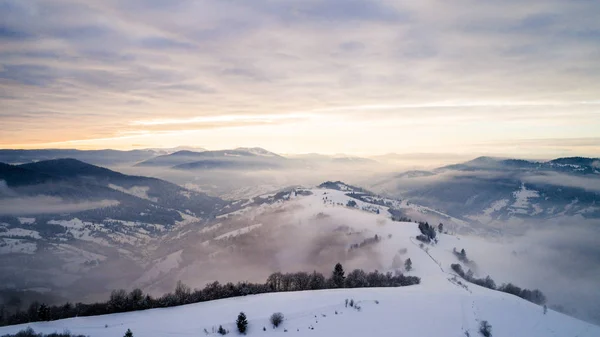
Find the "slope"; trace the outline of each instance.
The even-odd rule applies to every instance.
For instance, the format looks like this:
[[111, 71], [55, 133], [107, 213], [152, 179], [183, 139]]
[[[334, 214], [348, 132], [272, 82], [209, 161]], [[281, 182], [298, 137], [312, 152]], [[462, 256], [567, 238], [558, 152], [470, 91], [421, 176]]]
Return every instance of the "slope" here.
[[[449, 273], [444, 272], [425, 250], [411, 246], [409, 250], [416, 267], [414, 273], [422, 276], [424, 282], [420, 285], [397, 288], [366, 288], [295, 292], [249, 296], [188, 305], [178, 307], [92, 317], [84, 317], [0, 328], [0, 335], [17, 332], [29, 326], [39, 332], [48, 333], [67, 330], [92, 337], [120, 336], [129, 328], [135, 335], [153, 337], [169, 335], [216, 335], [216, 328], [221, 325], [236, 335], [234, 322], [238, 313], [244, 311], [249, 319], [249, 336], [268, 336], [288, 333], [295, 336], [399, 336], [477, 336], [480, 323], [485, 320], [491, 324], [494, 337], [531, 337], [566, 336], [591, 337], [600, 335], [600, 327], [592, 325], [550, 310], [545, 315], [542, 308], [514, 296], [469, 284], [465, 286], [458, 284]], [[410, 242], [412, 237], [399, 234], [415, 234], [413, 223], [398, 223], [394, 244]], [[277, 329], [271, 327], [267, 319], [273, 312], [281, 312], [286, 316], [282, 326]], [[352, 308], [345, 305], [346, 299], [353, 299], [360, 309]]]

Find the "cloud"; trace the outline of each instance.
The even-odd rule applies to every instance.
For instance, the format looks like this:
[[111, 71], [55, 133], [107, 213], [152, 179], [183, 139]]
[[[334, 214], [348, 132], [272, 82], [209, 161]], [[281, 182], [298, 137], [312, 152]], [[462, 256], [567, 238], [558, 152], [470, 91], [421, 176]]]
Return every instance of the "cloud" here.
[[[590, 220], [579, 217], [567, 217], [557, 220], [548, 220], [535, 223], [522, 224], [518, 227], [528, 227], [524, 234], [516, 236], [508, 236], [498, 239], [496, 243], [489, 242], [487, 245], [479, 247], [480, 251], [473, 251], [470, 255], [485, 272], [478, 276], [484, 276], [488, 271], [497, 283], [511, 282], [526, 288], [540, 288], [548, 297], [550, 306], [560, 305], [573, 315], [586, 320], [596, 322], [600, 321], [598, 314], [600, 295], [597, 288], [597, 281], [600, 277], [600, 250], [597, 244], [598, 220]], [[503, 223], [502, 228], [511, 225]]]
[[[281, 114], [315, 110], [332, 119], [328, 134], [312, 123], [312, 133], [321, 145], [332, 132], [345, 137], [333, 121], [353, 121], [357, 127], [347, 132], [355, 135], [363, 122], [378, 122], [389, 128], [403, 128], [407, 115], [419, 121], [412, 132], [394, 132], [375, 126], [382, 138], [391, 138], [395, 141], [384, 143], [375, 137], [364, 137], [364, 150], [386, 152], [402, 150], [398, 145], [426, 132], [433, 142], [452, 146], [515, 138], [587, 138], [598, 132], [591, 127], [598, 118], [592, 107], [580, 103], [597, 101], [600, 66], [595, 57], [600, 50], [597, 37], [600, 30], [597, 6], [592, 2], [541, 1], [478, 2], [464, 0], [458, 5], [442, 1], [409, 2], [352, 0], [312, 1], [194, 1], [110, 1], [55, 0], [28, 2], [4, 0], [0, 14], [0, 96], [3, 102], [0, 144], [35, 144], [38, 137], [48, 142], [119, 134], [134, 121], [161, 118], [185, 119], [199, 116]], [[310, 151], [310, 142], [298, 141], [297, 135], [287, 131], [278, 141], [297, 152]], [[197, 142], [219, 144], [212, 134], [204, 132], [192, 137]], [[442, 123], [453, 128], [457, 137], [434, 128]], [[154, 140], [158, 143], [173, 141], [173, 135], [163, 135]], [[264, 141], [250, 132], [246, 136], [252, 144]], [[34, 120], [11, 117], [20, 114], [35, 116]], [[531, 135], [524, 131], [526, 126], [537, 125]], [[376, 105], [391, 107], [379, 110], [368, 107]], [[558, 131], [558, 124], [570, 125]], [[576, 151], [592, 153], [590, 148]], [[97, 116], [84, 115], [92, 110]]]
[[576, 176], [557, 173], [549, 173], [545, 174], [541, 174], [526, 176], [522, 178], [525, 182], [550, 185], [571, 187], [583, 189], [587, 191], [600, 193], [600, 180], [596, 177]]
[[24, 215], [47, 214], [70, 213], [79, 212], [99, 208], [117, 206], [120, 202], [113, 200], [90, 201], [74, 202], [67, 201], [60, 198], [48, 196], [37, 196], [33, 197], [22, 197], [4, 198], [0, 199], [0, 215]]

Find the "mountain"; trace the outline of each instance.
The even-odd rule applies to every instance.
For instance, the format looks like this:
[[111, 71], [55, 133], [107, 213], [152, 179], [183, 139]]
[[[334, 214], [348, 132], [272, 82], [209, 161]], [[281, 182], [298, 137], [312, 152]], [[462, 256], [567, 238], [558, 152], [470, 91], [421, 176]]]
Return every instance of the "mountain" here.
[[[128, 282], [128, 275], [135, 279], [145, 266], [148, 254], [152, 252], [166, 234], [188, 224], [199, 226], [211, 220], [226, 203], [218, 198], [208, 196], [159, 179], [127, 175], [72, 159], [59, 159], [20, 165], [0, 164], [0, 180], [5, 182], [0, 187], [0, 276], [0, 283], [19, 289], [33, 288], [70, 289], [90, 294], [98, 290], [96, 282]], [[117, 270], [123, 271], [119, 281], [111, 275]]]
[[260, 148], [239, 148], [232, 150], [206, 151], [201, 152], [185, 151], [180, 151], [167, 155], [160, 156], [138, 163], [136, 166], [173, 168], [179, 170], [190, 170], [231, 169], [249, 170], [258, 169], [272, 169], [281, 167], [286, 164], [286, 159], [278, 155]]
[[569, 218], [576, 217], [595, 220], [600, 218], [600, 172], [598, 168], [599, 158], [561, 158], [549, 161], [532, 161], [517, 159], [507, 159], [488, 157], [480, 157], [464, 163], [446, 166], [430, 171], [416, 171], [399, 174], [379, 181], [370, 186], [373, 190], [390, 196], [407, 198], [417, 203], [432, 207], [464, 220], [486, 225], [501, 226], [506, 223], [517, 224], [530, 222], [530, 220], [548, 220], [563, 221]]
[[0, 149], [0, 162], [11, 164], [19, 164], [40, 161], [64, 158], [72, 158], [96, 165], [109, 166], [129, 165], [155, 157], [157, 152], [150, 150], [134, 150], [130, 151], [106, 150], [86, 150], [62, 149], [17, 150], [4, 149]]
[[[399, 200], [379, 195], [362, 188], [336, 181], [328, 181], [316, 187], [292, 187], [246, 199], [230, 202], [218, 207], [213, 217], [199, 219], [175, 208], [184, 219], [168, 227], [155, 222], [146, 223], [142, 215], [138, 221], [107, 220], [81, 221], [85, 213], [69, 214], [56, 219], [37, 216], [21, 216], [7, 222], [1, 220], [0, 237], [4, 241], [0, 248], [1, 283], [18, 288], [46, 288], [73, 301], [105, 299], [112, 289], [140, 287], [146, 292], [156, 295], [171, 291], [178, 280], [194, 287], [201, 287], [217, 280], [222, 283], [243, 281], [262, 282], [272, 272], [311, 271], [330, 273], [333, 265], [340, 261], [349, 271], [355, 268], [395, 272], [403, 268], [399, 261], [412, 260], [414, 269], [408, 274], [422, 277], [422, 289], [415, 292], [436, 293], [435, 301], [443, 301], [444, 296], [479, 294], [478, 286], [467, 284], [468, 291], [455, 280], [449, 265], [458, 261], [452, 248], [465, 249], [472, 264], [465, 264], [478, 279], [489, 275], [499, 284], [511, 282], [531, 289], [539, 287], [549, 298], [549, 305], [588, 319], [600, 320], [591, 314], [598, 302], [589, 285], [596, 272], [592, 264], [585, 262], [593, 257], [588, 247], [576, 242], [580, 253], [570, 251], [568, 241], [560, 244], [565, 257], [550, 254], [557, 249], [529, 237], [501, 236], [473, 227], [467, 222], [433, 208], [422, 206], [405, 199]], [[437, 242], [420, 246], [416, 238], [420, 234], [418, 225], [410, 220], [443, 223], [444, 233], [438, 234]], [[88, 179], [90, 175], [113, 181], [118, 174], [82, 165], [84, 169], [71, 169], [75, 180]], [[501, 292], [484, 293], [491, 298], [505, 298]], [[162, 209], [158, 201], [147, 208]], [[466, 308], [473, 306], [468, 298], [463, 303]], [[124, 194], [145, 203], [149, 200]], [[403, 298], [414, 292], [402, 290]], [[566, 265], [569, 272], [556, 271]], [[39, 170], [50, 172], [43, 163]], [[542, 309], [536, 306], [534, 311], [541, 315]], [[77, 162], [65, 167], [82, 166]], [[567, 264], [574, 259], [582, 263]]]
[[[392, 212], [401, 202], [378, 197], [365, 190], [339, 182], [327, 182], [316, 188], [294, 188], [244, 201], [219, 217], [217, 222], [198, 230], [183, 227], [164, 241], [164, 247], [170, 247], [172, 252], [149, 264], [141, 279], [127, 285], [145, 284], [145, 291], [151, 291], [150, 283], [163, 282], [170, 278], [181, 280], [193, 287], [203, 287], [207, 279], [225, 282], [264, 280], [273, 271], [318, 271], [330, 274], [334, 263], [342, 262], [348, 278], [353, 268], [401, 273], [421, 277], [421, 284], [396, 288], [363, 288], [274, 293], [239, 297], [175, 307], [12, 326], [0, 328], [0, 335], [17, 332], [29, 326], [39, 332], [50, 333], [67, 329], [73, 333], [93, 336], [122, 335], [126, 329], [131, 329], [134, 335], [155, 336], [186, 334], [212, 334], [221, 325], [235, 335], [235, 319], [239, 312], [245, 312], [249, 322], [248, 336], [262, 336], [287, 332], [299, 336], [394, 336], [400, 333], [412, 336], [478, 336], [482, 320], [490, 323], [493, 336], [598, 336], [600, 327], [570, 317], [552, 309], [552, 297], [548, 294], [550, 307], [546, 314], [543, 307], [511, 294], [479, 286], [462, 279], [450, 266], [458, 263], [471, 270], [473, 276], [480, 278], [490, 275], [498, 284], [513, 282], [531, 288], [536, 286], [499, 269], [490, 261], [501, 260], [514, 267], [523, 262], [531, 247], [507, 244], [475, 236], [457, 235], [447, 230], [436, 235], [436, 242], [424, 243], [416, 239], [421, 233], [416, 223], [392, 220]], [[281, 327], [274, 329], [269, 323], [270, 314], [281, 311], [286, 317]], [[456, 248], [465, 250], [469, 260], [462, 263], [454, 252]], [[539, 285], [545, 293], [551, 279]], [[412, 268], [407, 272], [404, 261], [412, 260]], [[345, 304], [350, 298], [359, 309]], [[566, 292], [577, 293], [577, 285]]]

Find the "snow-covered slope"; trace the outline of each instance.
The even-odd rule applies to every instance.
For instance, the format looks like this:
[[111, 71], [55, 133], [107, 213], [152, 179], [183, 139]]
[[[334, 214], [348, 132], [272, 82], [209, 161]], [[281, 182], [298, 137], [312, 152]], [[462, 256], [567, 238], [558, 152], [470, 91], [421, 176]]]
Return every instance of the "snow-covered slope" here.
[[[486, 319], [492, 326], [492, 334], [496, 337], [529, 337], [568, 336], [589, 337], [600, 336], [600, 327], [590, 324], [550, 310], [544, 315], [543, 308], [514, 296], [469, 284], [460, 285], [443, 265], [451, 254], [444, 248], [433, 247], [427, 252], [413, 244], [414, 224], [406, 223], [396, 223], [383, 226], [395, 233], [387, 246], [405, 246], [415, 266], [414, 274], [423, 276], [423, 282], [419, 285], [397, 288], [366, 288], [296, 292], [258, 295], [207, 302], [171, 308], [92, 317], [86, 317], [0, 328], [0, 335], [14, 333], [27, 327], [46, 333], [68, 331], [93, 337], [121, 336], [128, 329], [132, 329], [134, 336], [157, 337], [186, 335], [195, 336], [209, 335], [218, 336], [214, 333], [220, 324], [236, 336], [234, 320], [239, 312], [245, 312], [249, 320], [249, 336], [266, 336], [288, 334], [296, 336], [326, 337], [337, 336], [458, 336], [478, 336], [479, 323]], [[267, 320], [273, 312], [283, 312], [286, 321], [277, 329], [273, 329]], [[360, 310], [345, 306], [345, 299], [352, 299], [360, 306]]]

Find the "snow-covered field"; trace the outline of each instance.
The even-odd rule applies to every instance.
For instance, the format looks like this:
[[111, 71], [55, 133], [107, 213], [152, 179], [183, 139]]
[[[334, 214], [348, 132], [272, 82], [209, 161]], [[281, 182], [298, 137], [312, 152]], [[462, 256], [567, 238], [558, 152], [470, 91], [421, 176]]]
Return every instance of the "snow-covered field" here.
[[[486, 320], [492, 325], [492, 334], [496, 337], [564, 337], [568, 336], [589, 337], [600, 336], [600, 328], [550, 310], [544, 315], [542, 308], [513, 296], [469, 285], [468, 291], [447, 281], [434, 284], [397, 288], [372, 288], [295, 292], [249, 296], [188, 305], [178, 307], [92, 317], [81, 317], [52, 322], [36, 323], [0, 328], [0, 334], [14, 333], [29, 326], [37, 331], [48, 333], [67, 329], [74, 333], [102, 337], [121, 336], [130, 328], [135, 336], [153, 337], [176, 336], [202, 336], [207, 334], [217, 336], [213, 331], [220, 325], [229, 330], [231, 335], [238, 335], [234, 323], [239, 311], [245, 312], [249, 321], [249, 336], [289, 335], [318, 337], [349, 336], [450, 336], [463, 337], [468, 332], [470, 336], [478, 336], [479, 321]], [[286, 319], [279, 328], [273, 330], [268, 321], [269, 316], [275, 312], [282, 312]], [[361, 307], [361, 311], [345, 306], [345, 299], [353, 299]]]

